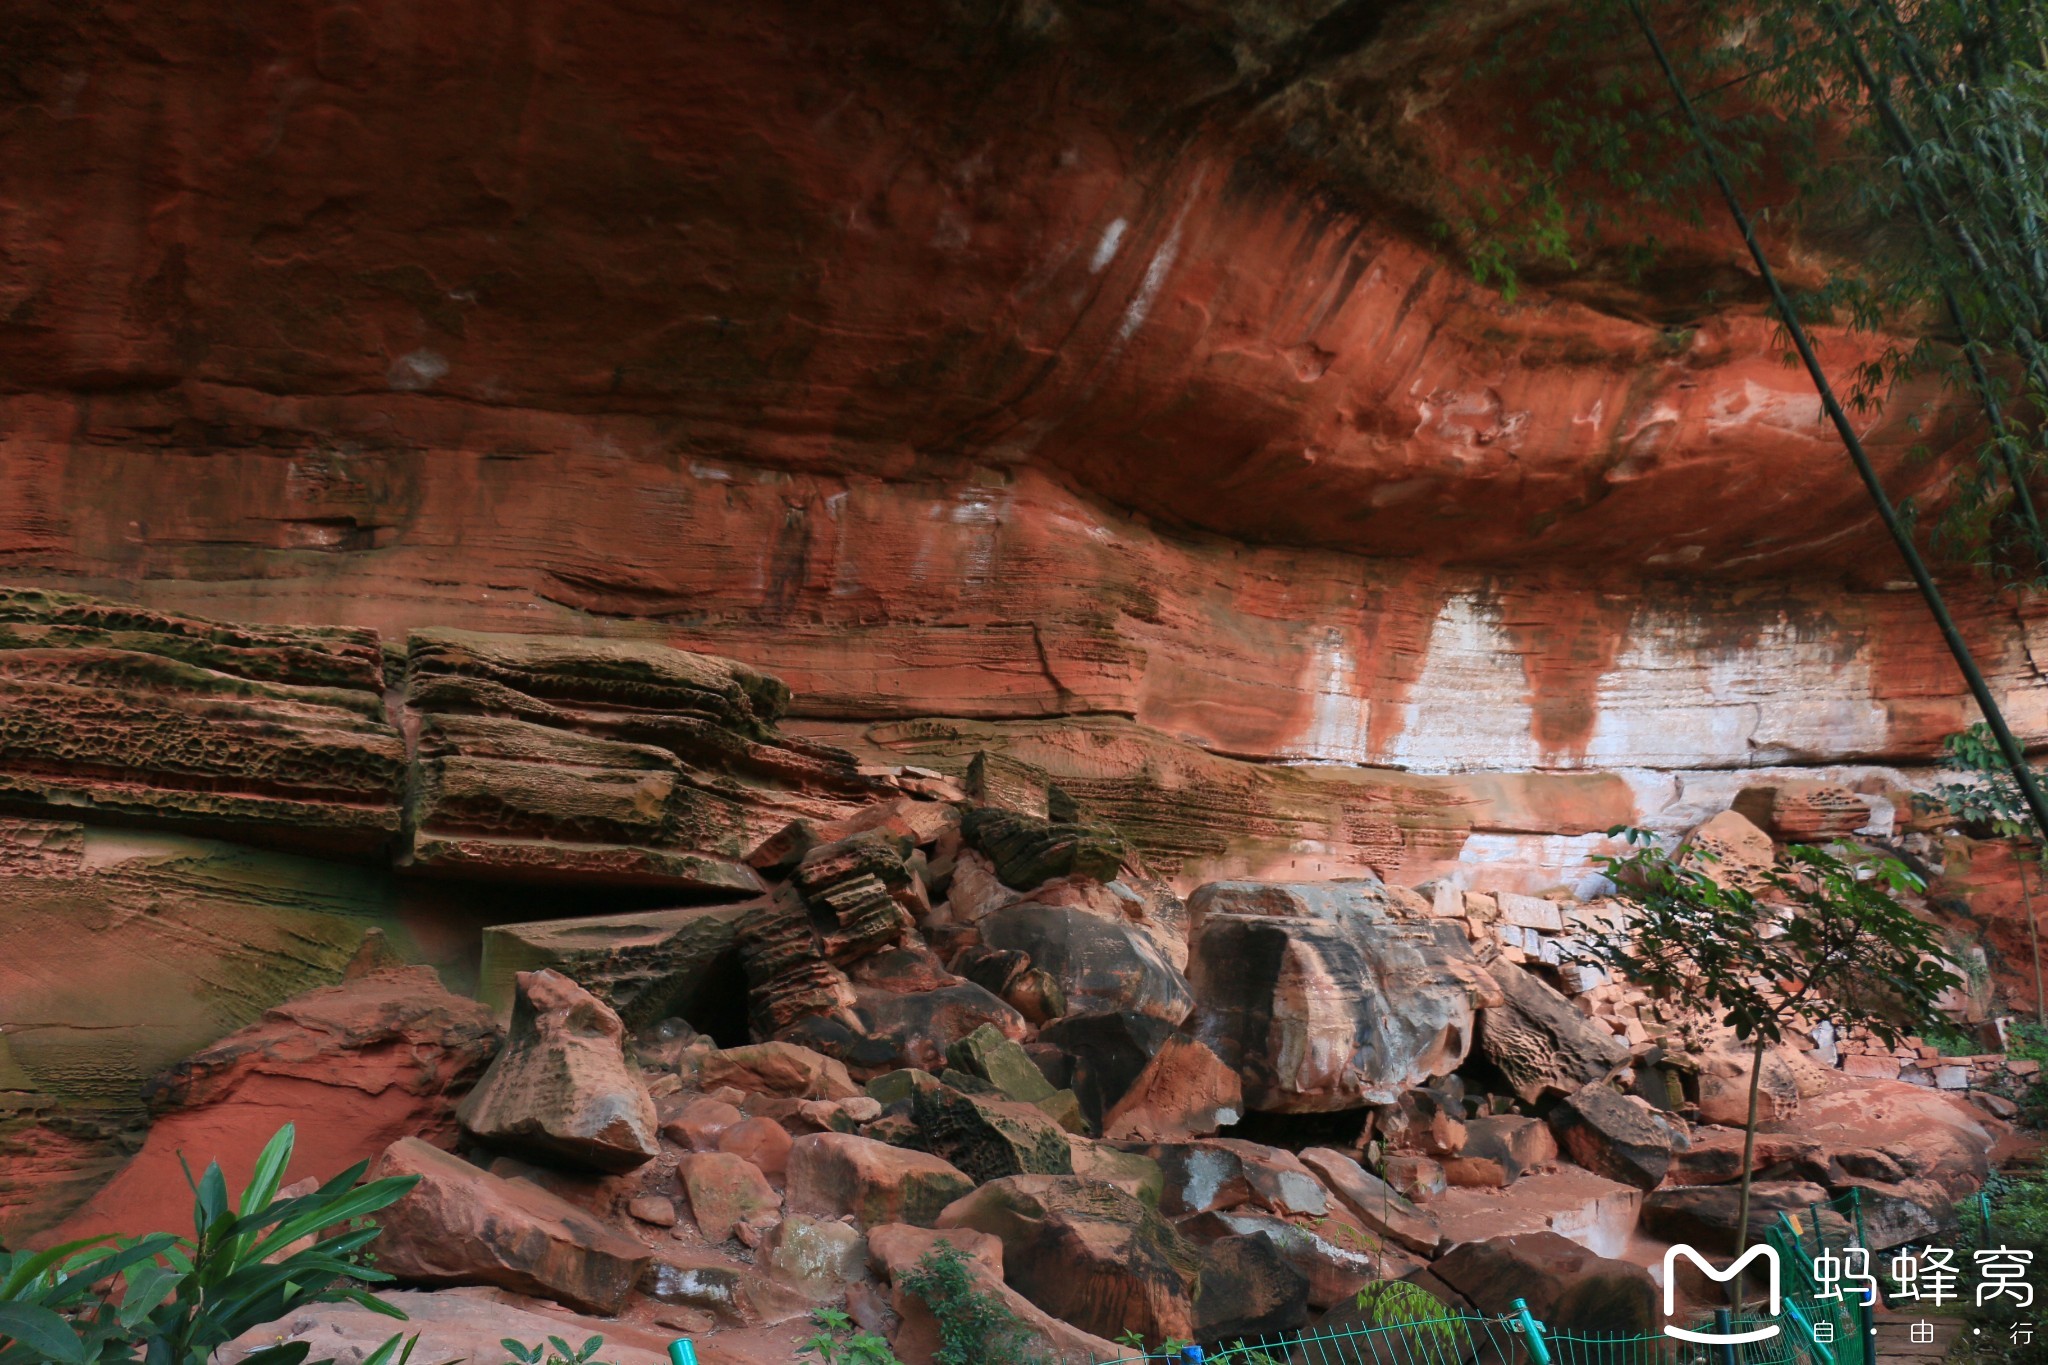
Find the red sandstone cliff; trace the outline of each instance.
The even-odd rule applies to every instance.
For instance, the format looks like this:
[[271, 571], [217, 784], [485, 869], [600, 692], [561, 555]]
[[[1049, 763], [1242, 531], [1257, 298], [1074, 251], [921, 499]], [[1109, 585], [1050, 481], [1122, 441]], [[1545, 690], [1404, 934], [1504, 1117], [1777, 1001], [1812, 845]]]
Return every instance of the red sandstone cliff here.
[[[1224, 753], [1429, 767], [1706, 766], [1918, 755], [1964, 715], [1957, 686], [1913, 603], [1882, 590], [1895, 575], [1801, 376], [1781, 366], [1753, 309], [1703, 314], [1696, 291], [1740, 282], [1732, 246], [1706, 241], [1663, 298], [1585, 279], [1510, 307], [1421, 241], [1442, 181], [1489, 137], [1455, 80], [1496, 29], [1425, 4], [1067, 8], [1042, 1], [858, 13], [801, 7], [443, 6], [280, 4], [225, 21], [115, 4], [18, 6], [10, 22], [0, 145], [0, 567], [11, 580], [84, 588], [232, 618], [643, 634], [773, 667], [820, 718], [1122, 714]], [[2008, 688], [2036, 682], [2007, 605], [1974, 603], [1972, 630]], [[1902, 494], [1937, 475], [1904, 459], [1915, 433], [1887, 418], [1870, 435]]]

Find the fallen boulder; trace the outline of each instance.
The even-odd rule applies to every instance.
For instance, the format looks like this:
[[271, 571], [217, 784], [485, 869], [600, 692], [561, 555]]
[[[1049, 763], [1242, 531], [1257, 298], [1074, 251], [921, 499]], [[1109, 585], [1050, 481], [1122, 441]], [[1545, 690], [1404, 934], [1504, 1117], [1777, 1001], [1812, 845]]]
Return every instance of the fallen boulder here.
[[[1241, 1209], [1197, 1215], [1175, 1224], [1182, 1234], [1207, 1247], [1231, 1238], [1257, 1237], [1270, 1243], [1278, 1257], [1303, 1278], [1302, 1293], [1308, 1307], [1322, 1311], [1354, 1296], [1366, 1283], [1379, 1277], [1379, 1269], [1373, 1255], [1374, 1246], [1360, 1230], [1336, 1219], [1321, 1219], [1306, 1227], [1269, 1213]], [[1204, 1285], [1208, 1283], [1208, 1270], [1205, 1266]], [[1198, 1291], [1198, 1311], [1203, 1307]]]
[[1329, 1193], [1303, 1160], [1281, 1149], [1235, 1139], [1206, 1139], [1175, 1143], [1159, 1143], [1128, 1147], [1158, 1162], [1164, 1178], [1160, 1210], [1173, 1218], [1252, 1205], [1283, 1215], [1319, 1218], [1329, 1213]]
[[857, 988], [855, 1012], [870, 1045], [847, 1058], [865, 1075], [903, 1067], [934, 1070], [943, 1066], [949, 1049], [960, 1040], [986, 1027], [1013, 1041], [1027, 1035], [1025, 1019], [1015, 1009], [979, 985], [948, 977], [943, 985], [910, 991]]
[[[1644, 1232], [1668, 1241], [1689, 1243], [1704, 1252], [1732, 1255], [1736, 1250], [1740, 1189], [1736, 1184], [1667, 1187], [1649, 1192], [1642, 1203], [1641, 1226]], [[1813, 1207], [1825, 1204], [1830, 1197], [1826, 1188], [1805, 1182], [1756, 1181], [1751, 1184], [1747, 1245], [1760, 1241], [1782, 1211], [1810, 1220]], [[1832, 1246], [1858, 1240], [1855, 1231], [1838, 1215], [1822, 1210], [1822, 1231]]]
[[702, 1316], [702, 1320], [728, 1327], [745, 1326], [760, 1313], [757, 1297], [767, 1298], [775, 1295], [775, 1289], [723, 1253], [670, 1245], [663, 1247], [649, 1264], [637, 1287], [639, 1293], [656, 1304]]
[[1906, 1177], [1933, 1180], [1957, 1200], [1979, 1189], [1988, 1175], [1995, 1122], [1954, 1094], [1897, 1081], [1854, 1078], [1835, 1071], [1815, 1074], [1813, 1083], [1826, 1089], [1803, 1088], [1796, 1111], [1767, 1125], [1770, 1131], [1816, 1143], [1830, 1153], [1874, 1149], [1887, 1151]]
[[704, 1238], [714, 1244], [727, 1240], [742, 1223], [767, 1224], [783, 1202], [760, 1169], [742, 1157], [724, 1152], [686, 1154], [677, 1164], [677, 1181], [689, 1202], [692, 1216]]
[[1191, 1031], [1242, 1077], [1247, 1105], [1256, 1112], [1311, 1113], [1393, 1102], [1408, 1088], [1454, 1071], [1466, 1056], [1473, 1029], [1473, 962], [1464, 936], [1449, 924], [1398, 922], [1387, 917], [1373, 882], [1302, 888], [1251, 883], [1216, 884], [1196, 894], [1204, 908], [1191, 950], [1190, 977], [1198, 1003]]
[[951, 1067], [986, 1080], [1008, 1099], [1035, 1104], [1053, 1095], [1056, 1091], [1022, 1046], [992, 1026], [983, 1025], [948, 1048], [947, 1059]]
[[[731, 1126], [719, 1135], [715, 1150], [742, 1158], [770, 1177], [785, 1173], [793, 1139], [782, 1123], [765, 1117], [751, 1117]], [[808, 1104], [829, 1104], [829, 1101], [807, 1101]]]
[[1595, 1083], [1572, 1094], [1554, 1108], [1549, 1120], [1563, 1150], [1579, 1165], [1602, 1176], [1648, 1191], [1661, 1184], [1669, 1168], [1674, 1144], [1672, 1131], [1645, 1102], [1623, 1096], [1605, 1084]]
[[1503, 1003], [1480, 1011], [1477, 1047], [1525, 1103], [1535, 1103], [1548, 1096], [1570, 1094], [1591, 1083], [1601, 1081], [1630, 1059], [1627, 1045], [1574, 1008], [1564, 996], [1513, 963], [1495, 961], [1487, 969], [1504, 996]]
[[1197, 1332], [1202, 1340], [1219, 1341], [1256, 1338], [1299, 1330], [1306, 1326], [1311, 1292], [1310, 1281], [1271, 1238], [1255, 1235], [1224, 1235], [1204, 1246], [1192, 1302]]
[[1464, 1243], [1431, 1264], [1430, 1272], [1488, 1316], [1513, 1313], [1516, 1299], [1525, 1300], [1531, 1313], [1554, 1332], [1582, 1335], [1653, 1336], [1663, 1325], [1658, 1287], [1647, 1270], [1631, 1263], [1600, 1256], [1555, 1233], [1536, 1232]]
[[1028, 953], [996, 949], [977, 943], [959, 950], [949, 965], [954, 972], [989, 991], [1019, 1012], [1029, 1023], [1040, 1027], [1067, 1013], [1066, 998], [1056, 979], [1033, 965]]
[[836, 1220], [814, 1218], [793, 1212], [770, 1230], [758, 1252], [755, 1265], [780, 1283], [794, 1289], [812, 1302], [825, 1303], [843, 1294], [850, 1283], [865, 1277], [868, 1248], [860, 1232]]
[[1459, 1154], [1442, 1159], [1449, 1184], [1485, 1188], [1504, 1188], [1526, 1172], [1556, 1160], [1560, 1151], [1550, 1128], [1543, 1120], [1529, 1116], [1508, 1115], [1474, 1118], [1464, 1123], [1465, 1140]]
[[478, 996], [503, 1019], [513, 1010], [519, 973], [551, 968], [579, 984], [617, 1012], [629, 1031], [645, 1030], [665, 1019], [681, 1018], [707, 1029], [715, 1019], [739, 1016], [745, 1003], [736, 978], [736, 923], [751, 905], [741, 903], [522, 922], [484, 928]]
[[722, 1134], [745, 1120], [745, 1116], [735, 1105], [707, 1097], [697, 1097], [687, 1101], [659, 1129], [662, 1137], [688, 1150], [701, 1151], [717, 1150]]
[[1528, 1173], [1503, 1190], [1452, 1187], [1432, 1203], [1430, 1211], [1438, 1221], [1446, 1246], [1527, 1232], [1554, 1232], [1602, 1256], [1624, 1257], [1630, 1248], [1645, 1196], [1641, 1189], [1602, 1177], [1575, 1165], [1561, 1164]]
[[1172, 1025], [1154, 1016], [1131, 1010], [1072, 1013], [1040, 1029], [1039, 1042], [1060, 1049], [1070, 1064], [1070, 1085], [1079, 1099], [1084, 1113], [1099, 1130], [1107, 1114], [1131, 1089], [1154, 1056], [1177, 1031]]
[[1053, 821], [991, 806], [976, 806], [963, 814], [962, 834], [967, 844], [987, 856], [1002, 884], [1026, 892], [1053, 878], [1079, 874], [1106, 883], [1115, 879], [1135, 856], [1122, 839], [1109, 831], [1076, 823]]
[[[595, 1334], [604, 1338], [606, 1360], [658, 1362], [674, 1332], [610, 1318], [575, 1315], [500, 1289], [477, 1287], [380, 1291], [378, 1297], [405, 1313], [404, 1335], [420, 1337], [414, 1359], [428, 1362], [493, 1361], [505, 1358], [501, 1343], [505, 1338], [538, 1343], [555, 1334], [580, 1343]], [[280, 1346], [308, 1344], [313, 1360], [359, 1361], [368, 1357], [400, 1326], [389, 1316], [347, 1302], [308, 1305], [285, 1319], [251, 1329], [210, 1359], [221, 1365], [237, 1365]]]
[[562, 1160], [609, 1173], [632, 1169], [656, 1156], [657, 1115], [640, 1074], [623, 1056], [623, 1024], [612, 1009], [560, 973], [547, 969], [519, 974], [511, 1029], [505, 1046], [457, 1114], [464, 1129], [479, 1142], [515, 1153]]
[[819, 1133], [798, 1138], [789, 1153], [787, 1196], [791, 1210], [831, 1217], [851, 1216], [866, 1228], [891, 1223], [931, 1226], [948, 1205], [973, 1190], [975, 1181], [940, 1157], [849, 1134]]
[[747, 1093], [809, 1099], [846, 1099], [864, 1093], [841, 1062], [788, 1042], [767, 1042], [708, 1052], [696, 1057], [693, 1076], [685, 1078], [703, 1091], [729, 1086]]
[[1109, 1140], [1162, 1140], [1180, 1136], [1205, 1136], [1240, 1121], [1244, 1104], [1241, 1078], [1204, 1043], [1177, 1035], [1166, 1040], [1127, 1089], [1100, 1120], [1100, 1131]]
[[1936, 1242], [1958, 1225], [1956, 1203], [1938, 1182], [1921, 1179], [1909, 1179], [1897, 1182], [1866, 1180], [1837, 1181], [1830, 1187], [1836, 1196], [1854, 1191], [1859, 1199], [1859, 1223], [1862, 1243], [1876, 1253], [1910, 1243]]
[[965, 1094], [949, 1086], [942, 1085], [913, 1094], [911, 1115], [931, 1151], [954, 1165], [977, 1183], [1023, 1174], [1071, 1174], [1071, 1150], [1065, 1134], [1058, 1124], [1037, 1107], [990, 1096]]
[[[1702, 1124], [1691, 1129], [1689, 1146], [1673, 1151], [1667, 1180], [1676, 1185], [1724, 1184], [1740, 1181], [1745, 1135], [1741, 1129]], [[1760, 1133], [1756, 1137], [1752, 1159], [1754, 1177], [1759, 1180], [1793, 1180], [1826, 1183], [1831, 1175], [1825, 1150], [1818, 1143], [1790, 1134]]]
[[1116, 1184], [1148, 1205], [1157, 1208], [1163, 1195], [1165, 1179], [1159, 1163], [1137, 1151], [1122, 1150], [1105, 1142], [1069, 1134], [1070, 1155], [1075, 1175]]
[[526, 1181], [500, 1179], [415, 1138], [396, 1141], [373, 1163], [369, 1178], [418, 1176], [419, 1184], [378, 1216], [377, 1265], [403, 1282], [424, 1285], [490, 1285], [556, 1301], [582, 1311], [610, 1314], [619, 1311], [652, 1257], [647, 1248], [617, 1233], [592, 1215]]
[[897, 1223], [871, 1229], [867, 1237], [871, 1264], [892, 1289], [891, 1305], [901, 1321], [892, 1343], [899, 1357], [911, 1360], [929, 1360], [940, 1344], [938, 1325], [924, 1302], [904, 1288], [904, 1280], [917, 1272], [925, 1258], [944, 1247], [960, 1253], [973, 1288], [997, 1301], [1018, 1323], [1023, 1332], [1052, 1353], [1047, 1365], [1091, 1365], [1118, 1357], [1123, 1348], [1103, 1338], [1092, 1335], [1044, 1311], [1004, 1281], [1003, 1242], [991, 1235], [960, 1228], [942, 1232]]
[[1444, 1241], [1437, 1218], [1410, 1202], [1347, 1155], [1328, 1148], [1307, 1148], [1300, 1155], [1301, 1160], [1363, 1225], [1396, 1245], [1426, 1258], [1435, 1256]]
[[1108, 919], [1082, 908], [1025, 901], [995, 912], [981, 922], [982, 942], [994, 949], [1021, 952], [1057, 983], [1069, 1010], [1090, 1012], [1130, 1010], [1176, 1025], [1186, 1018], [1194, 1002], [1187, 979], [1162, 953], [1151, 936], [1128, 922]]
[[1197, 1337], [1194, 1291], [1203, 1264], [1200, 1252], [1160, 1216], [1118, 1186], [1075, 1176], [1024, 1176], [992, 1180], [947, 1208], [937, 1221], [940, 1230], [965, 1229], [991, 1234], [1002, 1242], [1005, 1279], [1041, 1309], [1093, 1335], [1110, 1336], [1133, 1330], [1149, 1340]]

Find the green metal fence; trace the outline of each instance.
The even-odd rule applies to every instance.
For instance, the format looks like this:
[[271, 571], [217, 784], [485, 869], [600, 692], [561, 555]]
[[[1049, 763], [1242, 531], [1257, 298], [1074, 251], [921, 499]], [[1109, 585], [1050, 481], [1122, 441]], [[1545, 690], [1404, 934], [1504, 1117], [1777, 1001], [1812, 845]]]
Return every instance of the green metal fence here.
[[[1859, 1192], [1797, 1214], [1781, 1213], [1765, 1235], [1779, 1258], [1781, 1273], [1780, 1317], [1706, 1318], [1687, 1325], [1725, 1335], [1776, 1322], [1783, 1330], [1765, 1341], [1711, 1345], [1681, 1341], [1666, 1335], [1604, 1336], [1554, 1331], [1535, 1319], [1518, 1300], [1515, 1313], [1497, 1317], [1454, 1315], [1440, 1319], [1250, 1339], [1207, 1354], [1206, 1365], [1872, 1365], [1868, 1315], [1849, 1293], [1822, 1299], [1813, 1259], [1825, 1251], [1865, 1244]], [[1184, 1365], [1180, 1354], [1132, 1355], [1098, 1365]]]
[[[1205, 1365], [1826, 1365], [1826, 1358], [1815, 1354], [1812, 1344], [1787, 1331], [1768, 1341], [1719, 1346], [1682, 1342], [1664, 1335], [1612, 1336], [1556, 1332], [1529, 1317], [1457, 1315], [1423, 1324], [1399, 1324], [1249, 1339], [1206, 1354]], [[1103, 1365], [1184, 1365], [1181, 1354], [1132, 1355]], [[1768, 1319], [1744, 1318], [1737, 1327], [1762, 1326]], [[1710, 1318], [1693, 1325], [1703, 1328], [1713, 1325]]]
[[1829, 1202], [1809, 1205], [1804, 1217], [1781, 1212], [1768, 1230], [1765, 1239], [1777, 1251], [1782, 1274], [1784, 1316], [1795, 1321], [1810, 1341], [1816, 1334], [1832, 1339], [1815, 1347], [1817, 1365], [1872, 1365], [1869, 1315], [1848, 1291], [1823, 1300], [1814, 1271], [1815, 1259], [1826, 1250], [1840, 1253], [1854, 1246], [1868, 1246], [1859, 1190], [1854, 1190]]

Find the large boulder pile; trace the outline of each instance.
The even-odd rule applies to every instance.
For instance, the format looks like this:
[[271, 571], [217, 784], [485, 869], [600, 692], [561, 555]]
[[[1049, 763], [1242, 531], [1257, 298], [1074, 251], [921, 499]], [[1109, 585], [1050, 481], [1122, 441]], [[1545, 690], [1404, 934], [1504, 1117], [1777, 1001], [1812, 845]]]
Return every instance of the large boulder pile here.
[[[1073, 797], [988, 754], [959, 773], [862, 769], [838, 752], [779, 732], [780, 685], [740, 665], [648, 647], [420, 632], [394, 664], [389, 735], [360, 703], [371, 679], [356, 638], [252, 637], [216, 664], [332, 673], [323, 705], [362, 715], [351, 762], [399, 745], [406, 807], [392, 849], [415, 874], [521, 876], [593, 897], [485, 930], [477, 1003], [377, 940], [341, 983], [294, 998], [164, 1076], [148, 1145], [66, 1231], [173, 1227], [185, 1214], [176, 1158], [222, 1156], [233, 1179], [282, 1116], [301, 1119], [301, 1176], [362, 1161], [419, 1183], [384, 1215], [377, 1262], [412, 1290], [503, 1297], [690, 1335], [768, 1332], [832, 1304], [921, 1363], [939, 1323], [917, 1292], [920, 1261], [950, 1246], [971, 1282], [1059, 1360], [1107, 1357], [1122, 1334], [1213, 1342], [1373, 1318], [1371, 1286], [1404, 1279], [1459, 1309], [1495, 1315], [1519, 1297], [1554, 1324], [1589, 1331], [1647, 1331], [1653, 1286], [1631, 1256], [1672, 1238], [1732, 1248], [1746, 1057], [1690, 1000], [1655, 998], [1590, 963], [1588, 940], [1622, 928], [1620, 901], [1385, 882], [1211, 882], [1182, 899]], [[1999, 1120], [1940, 1088], [1848, 1073], [1856, 1039], [1768, 1056], [1752, 1224], [1855, 1190], [1885, 1247], [1924, 1239], [1986, 1173]], [[1775, 854], [1771, 836], [1732, 810], [1709, 821], [1685, 855], [1733, 882], [1755, 885]], [[1785, 789], [1742, 804], [1787, 838], [1835, 831], [1857, 811], [1839, 792]], [[27, 1077], [0, 1047], [0, 1094], [26, 1093]], [[297, 696], [253, 689], [244, 705], [263, 715]], [[650, 908], [648, 888], [703, 898]], [[177, 624], [148, 618], [151, 649]]]

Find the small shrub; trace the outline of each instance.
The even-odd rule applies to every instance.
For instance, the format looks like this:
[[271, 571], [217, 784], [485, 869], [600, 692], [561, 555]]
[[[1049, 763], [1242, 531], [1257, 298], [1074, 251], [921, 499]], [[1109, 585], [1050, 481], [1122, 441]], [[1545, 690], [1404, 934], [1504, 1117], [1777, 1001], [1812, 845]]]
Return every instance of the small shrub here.
[[1368, 1284], [1356, 1295], [1355, 1306], [1368, 1316], [1372, 1328], [1403, 1328], [1411, 1343], [1420, 1342], [1456, 1355], [1463, 1345], [1464, 1325], [1437, 1297], [1417, 1285], [1402, 1280], [1389, 1280]]
[[1284, 1360], [1252, 1346], [1241, 1339], [1211, 1358], [1219, 1365], [1287, 1365]]
[[1030, 1349], [1031, 1333], [1001, 1300], [975, 1286], [965, 1255], [946, 1241], [940, 1241], [901, 1282], [904, 1290], [922, 1300], [937, 1322], [941, 1343], [933, 1358], [933, 1365], [1039, 1365], [1039, 1355]]
[[1930, 1023], [1922, 1028], [1919, 1035], [1921, 1041], [1935, 1048], [1942, 1056], [1951, 1057], [1976, 1055], [1982, 1051], [1977, 1038], [1951, 1021], [1945, 1019]]
[[826, 1308], [812, 1314], [812, 1322], [821, 1329], [800, 1348], [798, 1355], [815, 1355], [822, 1365], [902, 1365], [885, 1339], [875, 1334], [857, 1330], [846, 1312]]
[[609, 1365], [593, 1358], [603, 1345], [603, 1339], [600, 1335], [588, 1338], [580, 1348], [573, 1350], [563, 1338], [551, 1335], [546, 1346], [529, 1346], [513, 1338], [501, 1339], [500, 1344], [512, 1358], [506, 1365]]

